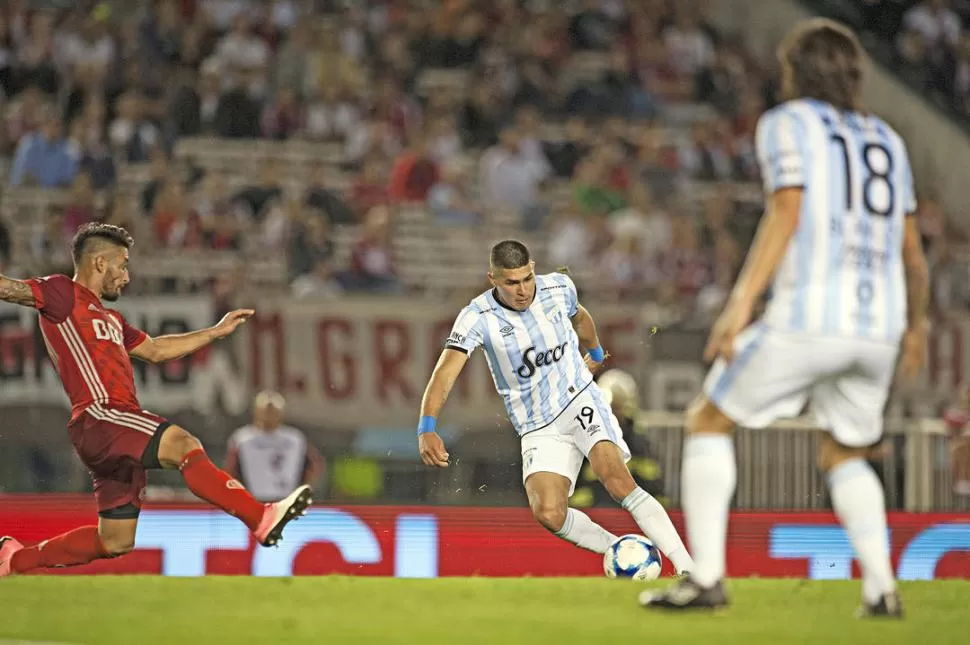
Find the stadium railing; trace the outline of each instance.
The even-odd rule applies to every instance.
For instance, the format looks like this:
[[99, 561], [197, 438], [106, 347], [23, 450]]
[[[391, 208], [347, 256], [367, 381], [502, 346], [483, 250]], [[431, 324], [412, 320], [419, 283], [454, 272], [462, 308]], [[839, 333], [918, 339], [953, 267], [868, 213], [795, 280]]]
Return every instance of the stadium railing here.
[[[736, 433], [736, 452], [738, 459], [737, 491], [734, 506], [740, 510], [826, 509], [830, 506], [824, 476], [816, 465], [817, 447], [822, 431], [806, 419], [779, 422], [760, 430], [741, 428]], [[873, 451], [871, 462], [885, 484], [887, 508], [917, 512], [970, 510], [970, 499], [953, 494], [946, 431], [942, 421], [935, 419], [887, 420], [883, 445]], [[642, 411], [637, 418], [637, 430], [648, 437], [665, 476], [665, 491], [673, 507], [680, 507], [680, 465], [685, 416], [681, 413]]]

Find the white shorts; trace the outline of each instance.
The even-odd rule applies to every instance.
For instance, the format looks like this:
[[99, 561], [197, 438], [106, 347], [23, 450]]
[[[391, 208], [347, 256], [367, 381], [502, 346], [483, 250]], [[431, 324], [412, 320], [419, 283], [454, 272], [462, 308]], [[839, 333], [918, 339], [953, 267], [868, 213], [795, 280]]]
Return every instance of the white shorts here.
[[762, 323], [757, 323], [742, 332], [735, 340], [735, 358], [729, 365], [719, 358], [712, 367], [704, 383], [704, 393], [723, 413], [739, 425], [752, 428], [761, 428], [780, 418], [790, 418], [798, 415], [810, 399], [810, 411], [821, 428], [828, 430], [839, 443], [853, 447], [864, 447], [880, 441], [883, 428], [883, 412], [894, 374], [898, 345], [880, 341], [786, 333], [771, 329]]
[[576, 482], [585, 460], [593, 446], [601, 441], [610, 441], [619, 447], [625, 461], [629, 461], [631, 455], [618, 421], [607, 404], [597, 383], [592, 383], [580, 393], [554, 421], [547, 426], [524, 435], [521, 442], [523, 473], [523, 483], [532, 474], [538, 472], [552, 472], [566, 477], [570, 482], [569, 496], [573, 494]]

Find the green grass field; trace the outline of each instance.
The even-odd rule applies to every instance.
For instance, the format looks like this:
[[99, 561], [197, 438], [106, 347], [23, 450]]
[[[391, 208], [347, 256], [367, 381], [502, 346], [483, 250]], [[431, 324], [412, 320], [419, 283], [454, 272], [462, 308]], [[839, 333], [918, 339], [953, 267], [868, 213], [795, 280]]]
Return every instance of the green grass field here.
[[906, 621], [861, 621], [854, 618], [859, 582], [809, 582], [797, 580], [736, 580], [729, 583], [734, 606], [716, 615], [668, 615], [642, 610], [635, 601], [642, 584], [604, 579], [459, 579], [413, 580], [341, 577], [266, 579], [243, 577], [171, 578], [167, 577], [25, 577], [0, 580], [0, 643], [46, 641], [92, 645], [175, 643], [182, 645], [236, 643], [390, 644], [395, 643], [431, 643], [499, 645], [554, 643], [724, 644], [873, 643], [880, 645], [970, 643], [970, 580], [902, 584], [907, 616]]

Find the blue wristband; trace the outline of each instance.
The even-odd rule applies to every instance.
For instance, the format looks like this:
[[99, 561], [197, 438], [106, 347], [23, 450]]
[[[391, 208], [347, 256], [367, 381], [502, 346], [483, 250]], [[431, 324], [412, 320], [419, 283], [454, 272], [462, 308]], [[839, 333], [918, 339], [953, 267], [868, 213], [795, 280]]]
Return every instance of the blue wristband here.
[[427, 415], [421, 417], [417, 429], [417, 434], [419, 435], [436, 431], [436, 417]]
[[588, 354], [593, 361], [599, 363], [603, 362], [605, 356], [604, 351], [601, 347], [597, 346], [588, 350]]

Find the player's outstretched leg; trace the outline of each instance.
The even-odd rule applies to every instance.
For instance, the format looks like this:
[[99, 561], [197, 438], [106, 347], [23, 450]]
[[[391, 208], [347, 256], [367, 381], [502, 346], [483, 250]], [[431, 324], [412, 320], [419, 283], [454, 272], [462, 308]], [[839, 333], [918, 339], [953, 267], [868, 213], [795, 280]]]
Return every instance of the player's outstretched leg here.
[[610, 441], [600, 441], [593, 446], [588, 456], [592, 468], [603, 485], [613, 498], [621, 504], [631, 515], [646, 537], [650, 539], [671, 562], [678, 573], [686, 573], [692, 570], [693, 562], [682, 540], [663, 506], [653, 497], [637, 485], [628, 469], [618, 446]]
[[131, 551], [134, 547], [136, 519], [122, 520], [109, 520], [102, 517], [99, 525], [83, 526], [25, 548], [20, 542], [10, 536], [0, 538], [0, 577], [22, 573], [41, 568], [65, 567], [82, 565], [96, 560], [121, 556]]
[[596, 523], [583, 512], [568, 507], [568, 501], [570, 482], [565, 476], [551, 472], [542, 471], [530, 474], [525, 482], [525, 486], [531, 510], [536, 520], [545, 528], [557, 536], [582, 548], [602, 554], [619, 538]]
[[898, 596], [891, 563], [884, 495], [884, 491], [880, 481], [866, 460], [867, 448], [850, 448], [839, 444], [830, 437], [824, 437], [819, 448], [819, 466], [826, 473], [834, 511], [848, 534], [859, 561], [863, 579], [863, 604], [857, 614], [861, 616], [902, 618], [902, 606]]
[[199, 440], [180, 427], [172, 425], [168, 428], [159, 443], [158, 460], [163, 467], [175, 467], [179, 469], [189, 489], [197, 496], [243, 521], [263, 546], [272, 546], [280, 540], [284, 528], [288, 522], [304, 514], [312, 502], [312, 492], [308, 486], [301, 486], [283, 500], [270, 504], [261, 504], [233, 477], [216, 466], [208, 457]]
[[726, 539], [730, 502], [736, 486], [736, 466], [732, 439], [733, 423], [703, 395], [688, 409], [682, 468], [682, 495], [687, 533], [695, 561], [689, 578], [660, 593], [643, 592], [640, 597], [640, 605], [668, 609], [712, 609], [728, 605], [722, 582], [726, 567]]

